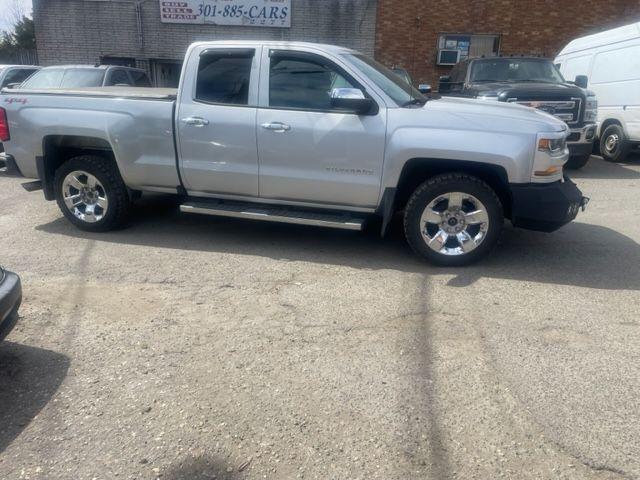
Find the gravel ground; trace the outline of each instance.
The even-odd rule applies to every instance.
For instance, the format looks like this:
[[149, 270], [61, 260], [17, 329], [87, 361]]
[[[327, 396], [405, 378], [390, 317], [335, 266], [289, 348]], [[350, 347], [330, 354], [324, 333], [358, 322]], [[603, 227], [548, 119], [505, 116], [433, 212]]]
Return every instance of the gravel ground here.
[[380, 240], [375, 232], [355, 233], [178, 214], [171, 198], [143, 197], [129, 229], [106, 234], [84, 234], [63, 220], [55, 204], [23, 191], [18, 180], [0, 178], [0, 262], [23, 277], [24, 297], [20, 323], [0, 349], [0, 478], [5, 479], [376, 479], [640, 479], [640, 292], [640, 157], [627, 164], [608, 164], [596, 158], [574, 177], [592, 203], [576, 222], [551, 235], [506, 228], [498, 249], [486, 261], [467, 269], [442, 269], [423, 264], [405, 246], [399, 223], [389, 239]]

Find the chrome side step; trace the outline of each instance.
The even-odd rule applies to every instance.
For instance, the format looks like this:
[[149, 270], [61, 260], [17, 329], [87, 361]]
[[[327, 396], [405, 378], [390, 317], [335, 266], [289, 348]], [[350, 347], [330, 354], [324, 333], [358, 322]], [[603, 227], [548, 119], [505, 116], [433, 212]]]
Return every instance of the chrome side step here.
[[321, 212], [276, 206], [266, 206], [248, 203], [228, 202], [211, 203], [201, 202], [188, 202], [180, 206], [180, 212], [257, 220], [284, 223], [319, 226], [340, 229], [362, 231], [366, 217], [343, 212]]

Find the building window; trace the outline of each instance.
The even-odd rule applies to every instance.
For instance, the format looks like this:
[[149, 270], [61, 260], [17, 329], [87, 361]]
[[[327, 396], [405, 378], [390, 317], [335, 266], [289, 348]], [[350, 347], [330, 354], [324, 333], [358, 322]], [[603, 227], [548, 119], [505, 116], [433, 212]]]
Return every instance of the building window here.
[[438, 42], [438, 50], [457, 50], [460, 52], [459, 59], [461, 61], [468, 58], [497, 56], [499, 54], [500, 40], [500, 35], [483, 35], [461, 34], [440, 34]]

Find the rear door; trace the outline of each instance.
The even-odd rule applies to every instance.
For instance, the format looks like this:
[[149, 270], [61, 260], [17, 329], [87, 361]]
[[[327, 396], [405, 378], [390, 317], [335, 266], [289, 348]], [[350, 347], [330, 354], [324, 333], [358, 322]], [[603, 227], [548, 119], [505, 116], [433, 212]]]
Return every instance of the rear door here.
[[264, 198], [309, 203], [358, 207], [374, 207], [378, 201], [385, 144], [386, 111], [381, 102], [377, 115], [359, 115], [337, 110], [331, 107], [330, 95], [332, 88], [357, 88], [366, 93], [366, 88], [362, 85], [340, 65], [322, 55], [303, 50], [274, 49], [264, 48], [260, 90], [260, 106], [257, 116], [257, 131], [260, 165], [260, 196]]
[[181, 96], [178, 103], [177, 124], [182, 177], [186, 189], [193, 194], [223, 194], [245, 196], [258, 196], [258, 163], [255, 126], [257, 97], [257, 83], [259, 68], [259, 56], [256, 48], [213, 47], [208, 49], [204, 46], [193, 51], [189, 64], [195, 68], [186, 68], [181, 85]]

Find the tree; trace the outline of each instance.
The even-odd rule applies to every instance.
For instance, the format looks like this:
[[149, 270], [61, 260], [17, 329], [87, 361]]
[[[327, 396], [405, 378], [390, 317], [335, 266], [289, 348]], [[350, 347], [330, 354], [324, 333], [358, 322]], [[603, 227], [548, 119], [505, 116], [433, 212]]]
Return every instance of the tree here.
[[8, 7], [8, 16], [13, 26], [11, 30], [3, 32], [0, 36], [0, 63], [4, 62], [33, 63], [30, 59], [33, 58], [36, 47], [34, 23], [32, 19], [26, 16], [20, 2], [15, 1]]

